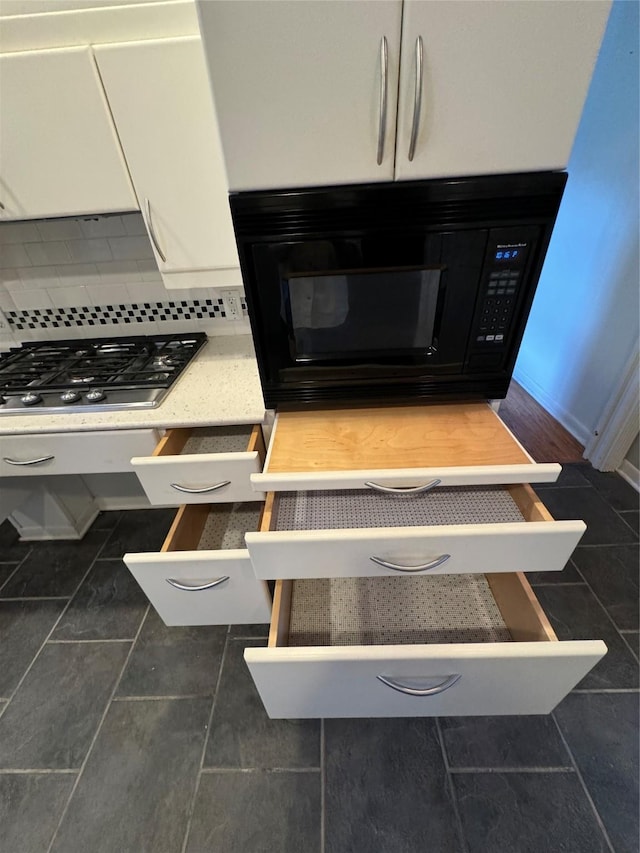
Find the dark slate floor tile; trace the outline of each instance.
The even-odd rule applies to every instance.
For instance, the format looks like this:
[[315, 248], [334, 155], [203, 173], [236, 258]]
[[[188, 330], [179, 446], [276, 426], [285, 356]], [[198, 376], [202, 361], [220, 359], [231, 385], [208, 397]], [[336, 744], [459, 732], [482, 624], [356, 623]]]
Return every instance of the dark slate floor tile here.
[[638, 816], [639, 778], [638, 755], [638, 694], [570, 694], [554, 712], [601, 818], [617, 853], [637, 853], [639, 833]]
[[571, 761], [551, 716], [498, 716], [494, 717], [462, 717], [441, 719], [441, 727], [449, 764], [452, 768], [532, 768], [571, 767]]
[[167, 627], [154, 610], [150, 609], [118, 688], [118, 696], [163, 696], [212, 695], [216, 685], [227, 633], [227, 626]]
[[623, 631], [622, 634], [624, 638], [637, 656], [640, 658], [640, 631]]
[[618, 513], [622, 520], [638, 535], [640, 531], [640, 511], [623, 511]]
[[562, 470], [557, 480], [553, 483], [543, 483], [535, 484], [535, 490], [544, 489], [551, 487], [572, 487], [581, 486], [583, 487], [588, 485], [588, 481], [585, 476], [585, 470], [590, 466], [586, 463], [567, 463], [562, 465]]
[[604, 641], [608, 649], [607, 654], [576, 687], [581, 688], [633, 688], [638, 686], [638, 664], [591, 591], [585, 584], [573, 586], [542, 586], [536, 588], [536, 595], [543, 609], [549, 618], [560, 640], [581, 639], [599, 639]]
[[455, 813], [441, 751], [435, 719], [357, 719], [325, 721], [325, 823], [326, 853], [370, 853], [413, 853], [424, 850], [455, 852], [460, 850]]
[[0, 768], [58, 769], [79, 767], [85, 756], [130, 647], [128, 643], [92, 644], [49, 644], [44, 648], [0, 720]]
[[588, 464], [583, 473], [586, 478], [607, 501], [614, 510], [639, 510], [639, 496], [636, 490], [616, 472], [600, 472]]
[[[180, 853], [187, 826], [188, 815], [195, 787], [211, 700], [199, 698], [175, 700], [118, 701], [111, 704], [53, 846], [54, 853], [84, 852], [99, 853]], [[255, 804], [244, 803], [249, 812]]]
[[577, 571], [571, 559], [570, 559], [562, 571], [534, 572], [528, 572], [526, 576], [530, 584], [534, 586], [542, 584], [575, 583], [581, 583], [584, 581]]
[[1, 593], [1, 597], [71, 596], [94, 560], [106, 540], [107, 533], [101, 531], [89, 531], [81, 541], [49, 541], [37, 543], [18, 570], [4, 586]]
[[320, 853], [320, 771], [300, 773], [254, 771], [256, 772], [207, 773], [202, 775], [185, 853], [206, 853], [211, 850], [229, 853], [308, 853]]
[[543, 497], [545, 505], [555, 520], [582, 520], [587, 524], [587, 529], [580, 543], [582, 545], [621, 544], [637, 541], [637, 536], [609, 505], [601, 495], [592, 487], [584, 488], [545, 488]]
[[225, 656], [205, 757], [205, 766], [219, 768], [287, 768], [320, 767], [320, 722], [316, 720], [270, 720], [267, 715], [243, 657], [244, 647], [267, 644], [261, 640], [235, 640], [229, 639]]
[[573, 555], [573, 559], [582, 576], [589, 584], [619, 629], [635, 630], [639, 629], [639, 582], [640, 546], [636, 545], [600, 546], [585, 548], [577, 548]]
[[[19, 564], [20, 563], [15, 562], [13, 563], [0, 563], [0, 590], [2, 587], [10, 577], [16, 570]], [[1, 590], [0, 592], [0, 597], [2, 597]]]
[[10, 853], [46, 853], [55, 830], [76, 778], [75, 774], [0, 774], [0, 850]]
[[57, 601], [47, 600], [43, 601], [0, 601], [0, 696], [10, 696], [62, 612], [67, 602], [63, 600]]
[[255, 624], [231, 625], [229, 633], [231, 637], [264, 638], [268, 638], [270, 627], [268, 623], [263, 624]]
[[159, 550], [177, 513], [174, 507], [167, 509], [155, 509], [127, 511], [122, 517], [112, 533], [101, 555], [102, 559], [111, 559], [120, 558], [127, 552], [151, 552]]
[[470, 853], [540, 853], [544, 851], [561, 851], [565, 853], [609, 853], [609, 849], [576, 773], [535, 773], [501, 773], [455, 774], [453, 776], [463, 828]]
[[91, 526], [91, 530], [113, 530], [121, 519], [123, 515], [123, 511], [101, 511]]
[[53, 639], [81, 640], [122, 639], [133, 639], [142, 621], [148, 604], [148, 600], [127, 568], [121, 560], [98, 560], [94, 565], [91, 571], [75, 595], [53, 635]]
[[0, 525], [0, 562], [20, 562], [27, 556], [31, 549], [32, 543], [24, 543], [19, 541], [19, 534], [7, 518]]

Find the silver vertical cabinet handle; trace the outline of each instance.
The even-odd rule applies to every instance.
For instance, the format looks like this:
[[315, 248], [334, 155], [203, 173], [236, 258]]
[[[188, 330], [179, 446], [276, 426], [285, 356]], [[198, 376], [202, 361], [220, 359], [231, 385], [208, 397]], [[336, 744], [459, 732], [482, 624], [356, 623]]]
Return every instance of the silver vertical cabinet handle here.
[[387, 39], [383, 35], [380, 45], [380, 87], [379, 110], [378, 144], [377, 151], [377, 164], [381, 166], [384, 156], [384, 149], [386, 133], [387, 107], [387, 88], [388, 66], [388, 52]]
[[53, 455], [48, 455], [42, 457], [30, 460], [22, 461], [12, 459], [7, 457], [3, 457], [3, 461], [10, 465], [17, 466], [28, 466], [40, 464], [52, 460], [56, 457]]
[[453, 686], [461, 678], [461, 674], [452, 674], [445, 677], [441, 683], [432, 687], [424, 688], [417, 688], [404, 684], [400, 681], [390, 676], [379, 675], [375, 677], [384, 684], [392, 689], [404, 694], [419, 697], [435, 695], [443, 692]]
[[423, 564], [413, 565], [403, 565], [390, 562], [372, 555], [369, 559], [376, 564], [391, 570], [410, 573], [416, 573], [434, 569], [443, 564], [450, 558], [451, 554], [444, 554], [431, 561]]
[[170, 486], [177, 491], [189, 494], [202, 494], [214, 492], [230, 484], [231, 481], [223, 481], [221, 482], [210, 486], [198, 488], [191, 488], [175, 483], [171, 483]]
[[159, 244], [154, 230], [153, 225], [150, 202], [148, 198], [145, 198], [145, 203], [147, 219], [147, 224], [151, 239], [156, 250], [162, 261], [166, 263], [166, 257]]
[[419, 127], [421, 110], [423, 83], [423, 44], [422, 37], [418, 36], [416, 40], [415, 51], [415, 79], [413, 119], [408, 156], [408, 160], [412, 161], [414, 157]]
[[167, 583], [179, 590], [192, 592], [210, 589], [216, 587], [229, 580], [229, 576], [223, 576], [206, 582], [198, 583], [191, 583], [179, 581], [175, 579], [169, 578], [166, 579]]
[[424, 484], [413, 487], [397, 487], [387, 486], [370, 481], [365, 481], [364, 485], [371, 489], [382, 493], [403, 496], [411, 496], [425, 493], [431, 490], [440, 484], [441, 480], [437, 478]]

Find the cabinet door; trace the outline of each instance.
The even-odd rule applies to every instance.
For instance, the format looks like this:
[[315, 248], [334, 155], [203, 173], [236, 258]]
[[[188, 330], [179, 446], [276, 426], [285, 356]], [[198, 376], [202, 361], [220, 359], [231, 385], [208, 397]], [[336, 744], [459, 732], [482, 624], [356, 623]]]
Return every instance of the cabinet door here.
[[[396, 163], [396, 178], [409, 179], [476, 174], [561, 169], [566, 167], [611, 3], [588, 0], [541, 2], [478, 2], [474, 0], [421, 2], [417, 0], [404, 0]], [[422, 98], [414, 161], [408, 159], [414, 112], [416, 81], [416, 41], [420, 36], [423, 46]]]
[[196, 37], [94, 46], [99, 69], [141, 208], [151, 237], [161, 272], [218, 268], [237, 268], [239, 264], [228, 202], [227, 184], [215, 115], [200, 40]]
[[[216, 103], [231, 190], [243, 190], [392, 180], [401, 17], [401, 0], [283, 2], [279, 0], [234, 3], [205, 0], [199, 3], [202, 36]], [[387, 39], [387, 108], [384, 151], [381, 163], [377, 164], [380, 121], [381, 41]]]
[[21, 52], [0, 55], [0, 204], [0, 219], [14, 219], [74, 215], [87, 213], [134, 210], [137, 205], [90, 50], [86, 47]]

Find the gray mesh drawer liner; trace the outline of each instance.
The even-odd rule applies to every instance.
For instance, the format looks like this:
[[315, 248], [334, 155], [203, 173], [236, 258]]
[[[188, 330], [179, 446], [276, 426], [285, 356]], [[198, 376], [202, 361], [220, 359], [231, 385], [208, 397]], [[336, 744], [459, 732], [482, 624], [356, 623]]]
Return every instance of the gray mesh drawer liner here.
[[246, 452], [252, 429], [251, 425], [240, 426], [205, 428], [197, 428], [187, 441], [180, 455], [215, 453]]
[[395, 527], [478, 523], [521, 522], [525, 520], [507, 489], [499, 487], [451, 487], [436, 489], [428, 493], [411, 497], [388, 496], [368, 490], [336, 490], [277, 493], [275, 501], [275, 522], [271, 528], [275, 530], [297, 530]]
[[484, 575], [452, 575], [439, 577], [379, 578], [353, 578], [298, 580], [293, 582], [289, 639], [289, 646], [321, 646], [395, 644], [509, 642], [511, 638]]
[[196, 550], [241, 549], [245, 547], [244, 534], [248, 531], [257, 531], [263, 504], [259, 502], [241, 502], [243, 503], [213, 505], [208, 516]]

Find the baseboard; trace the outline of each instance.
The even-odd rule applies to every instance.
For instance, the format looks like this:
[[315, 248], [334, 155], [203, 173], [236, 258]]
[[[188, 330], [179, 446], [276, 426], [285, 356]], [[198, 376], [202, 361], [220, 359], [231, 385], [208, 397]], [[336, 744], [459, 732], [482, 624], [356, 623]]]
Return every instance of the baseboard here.
[[581, 444], [585, 447], [592, 437], [591, 431], [581, 423], [554, 398], [550, 396], [538, 383], [521, 370], [515, 370], [513, 376], [515, 380], [519, 384]]
[[628, 459], [624, 459], [622, 463], [618, 469], [618, 473], [633, 487], [640, 493], [640, 470], [631, 463]]

